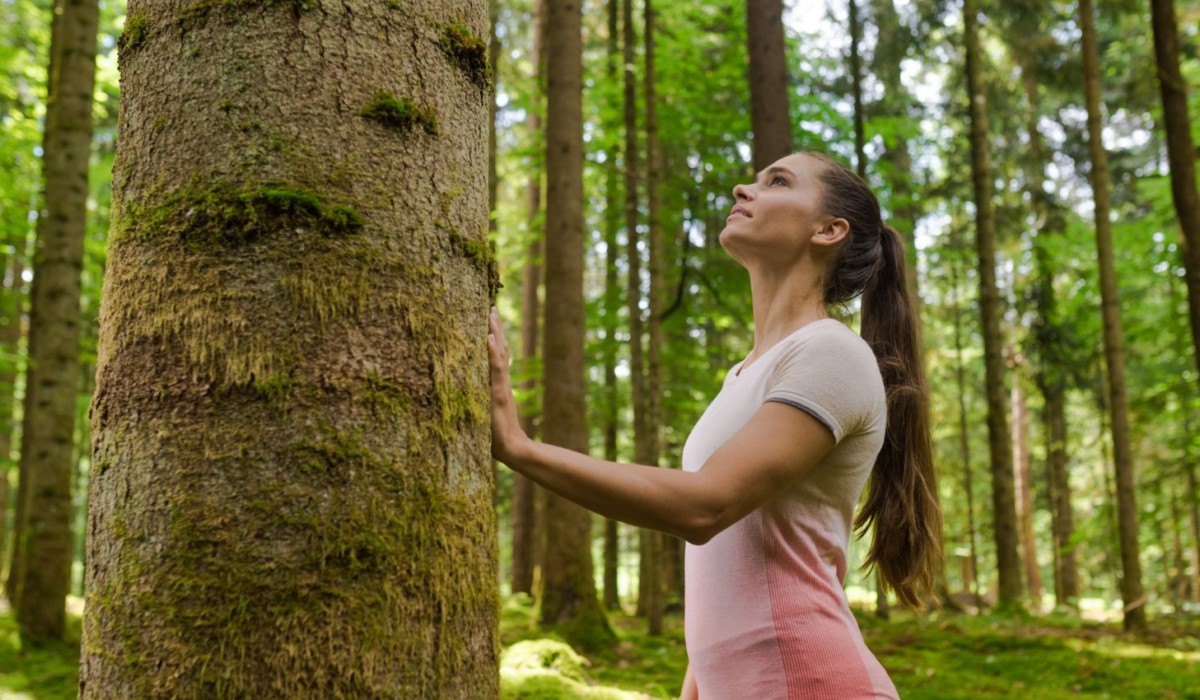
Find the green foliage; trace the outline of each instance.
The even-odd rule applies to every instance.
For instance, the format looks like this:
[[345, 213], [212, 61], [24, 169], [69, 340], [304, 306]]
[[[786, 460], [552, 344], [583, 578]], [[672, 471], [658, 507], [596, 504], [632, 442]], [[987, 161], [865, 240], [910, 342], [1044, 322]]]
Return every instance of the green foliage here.
[[419, 126], [427, 135], [438, 135], [437, 117], [432, 109], [420, 107], [408, 99], [399, 99], [385, 91], [380, 91], [362, 109], [360, 113], [363, 117], [373, 120], [403, 133], [408, 133]]
[[73, 700], [77, 697], [79, 665], [80, 618], [68, 615], [66, 642], [35, 648], [23, 648], [12, 612], [0, 614], [0, 697], [31, 698], [38, 700]]

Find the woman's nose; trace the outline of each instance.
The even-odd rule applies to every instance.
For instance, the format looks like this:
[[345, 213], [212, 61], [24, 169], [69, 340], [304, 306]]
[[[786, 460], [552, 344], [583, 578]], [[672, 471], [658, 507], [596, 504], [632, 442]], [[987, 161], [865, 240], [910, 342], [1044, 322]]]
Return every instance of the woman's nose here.
[[746, 185], [738, 184], [733, 189], [733, 195], [735, 200], [750, 199], [749, 191]]

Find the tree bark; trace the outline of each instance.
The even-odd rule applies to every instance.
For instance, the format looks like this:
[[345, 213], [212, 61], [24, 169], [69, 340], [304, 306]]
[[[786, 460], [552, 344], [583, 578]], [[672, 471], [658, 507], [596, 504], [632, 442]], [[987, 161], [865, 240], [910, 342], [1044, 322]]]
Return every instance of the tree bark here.
[[964, 31], [968, 80], [972, 171], [976, 212], [976, 246], [978, 257], [980, 308], [985, 360], [990, 464], [991, 470], [994, 532], [999, 580], [998, 602], [1001, 607], [1020, 607], [1022, 594], [1011, 446], [1005, 378], [1001, 324], [1003, 309], [996, 278], [996, 240], [987, 107], [981, 76], [982, 51], [980, 47], [976, 0], [964, 0]]
[[792, 147], [787, 60], [782, 18], [783, 0], [746, 0], [749, 61], [749, 81], [753, 138], [753, 166], [756, 171], [762, 170], [776, 160], [789, 154]]
[[[953, 260], [949, 266], [951, 277], [951, 286], [954, 291], [953, 317], [954, 321], [955, 368], [959, 421], [959, 460], [962, 466], [962, 487], [966, 498], [968, 558], [967, 564], [964, 568], [964, 586], [971, 594], [976, 607], [982, 607], [978, 586], [978, 562], [976, 540], [975, 515], [973, 497], [973, 476], [971, 466], [971, 453], [967, 411], [965, 369], [962, 338], [962, 305], [957, 262]], [[952, 221], [952, 247], [957, 251], [960, 247], [958, 240], [958, 221]]]
[[1144, 631], [1146, 627], [1145, 602], [1139, 553], [1134, 467], [1130, 439], [1120, 304], [1115, 268], [1110, 215], [1107, 155], [1102, 142], [1102, 121], [1100, 99], [1099, 53], [1094, 25], [1094, 13], [1091, 0], [1079, 0], [1091, 168], [1090, 176], [1095, 205], [1094, 209], [1102, 305], [1103, 335], [1109, 393], [1119, 532], [1122, 565], [1121, 590], [1125, 606], [1124, 626], [1127, 631]]
[[268, 3], [131, 0], [121, 47], [122, 100], [114, 184], [114, 215], [100, 324], [87, 554], [88, 599], [80, 683], [81, 697], [496, 697], [498, 693], [497, 568], [489, 443], [485, 326], [495, 273], [487, 242], [487, 2], [411, 2], [404, 11], [371, 1]]
[[[919, 288], [915, 226], [920, 214], [913, 192], [911, 159], [908, 140], [899, 134], [890, 139], [885, 138], [884, 155], [890, 166], [888, 176], [891, 186], [891, 223], [906, 239], [906, 279], [915, 307], [920, 310], [921, 302]], [[873, 12], [878, 33], [873, 60], [873, 70], [883, 84], [884, 94], [881, 105], [882, 113], [891, 116], [907, 115], [910, 98], [901, 81], [901, 66], [908, 47], [908, 36], [902, 29], [893, 0], [873, 0]]]
[[1163, 104], [1163, 125], [1166, 135], [1172, 194], [1180, 227], [1181, 245], [1185, 267], [1189, 315], [1195, 360], [1200, 368], [1200, 195], [1197, 191], [1195, 162], [1198, 156], [1192, 138], [1188, 106], [1187, 85], [1180, 71], [1178, 47], [1178, 34], [1173, 0], [1150, 0], [1152, 24], [1160, 90]]
[[1013, 383], [1012, 394], [1014, 474], [1017, 496], [1017, 512], [1026, 587], [1032, 609], [1040, 613], [1043, 590], [1043, 584], [1038, 563], [1037, 546], [1033, 523], [1034, 501], [1033, 497], [1031, 460], [1028, 441], [1028, 429], [1029, 425], [1027, 401], [1019, 371], [1013, 373]]
[[848, 0], [848, 18], [850, 38], [850, 67], [852, 92], [855, 156], [855, 171], [864, 180], [867, 174], [865, 147], [865, 123], [862, 90], [860, 43], [862, 29], [857, 0]]
[[[15, 429], [14, 420], [16, 372], [6, 371], [0, 374], [0, 462], [3, 466], [0, 470], [0, 570], [9, 563], [9, 531], [7, 527], [10, 492], [10, 482], [9, 465], [12, 458], [12, 439]], [[7, 281], [4, 286], [3, 307], [0, 311], [0, 350], [11, 357], [16, 356], [20, 342], [23, 292], [23, 269], [22, 258], [25, 253], [23, 245], [11, 255], [7, 257], [1, 269]], [[14, 521], [20, 521], [19, 517], [14, 512]]]
[[1042, 420], [1044, 425], [1046, 482], [1051, 518], [1054, 581], [1056, 606], [1074, 608], [1078, 606], [1079, 586], [1075, 552], [1073, 518], [1068, 470], [1067, 435], [1065, 412], [1065, 379], [1060, 344], [1064, 342], [1056, 314], [1056, 295], [1054, 287], [1054, 270], [1048, 252], [1049, 238], [1063, 234], [1063, 218], [1054, 208], [1045, 190], [1043, 170], [1047, 157], [1038, 124], [1040, 99], [1038, 82], [1031, 56], [1024, 54], [1020, 72], [1028, 103], [1027, 131], [1030, 163], [1025, 171], [1036, 227], [1033, 249], [1035, 262], [1037, 319], [1033, 331], [1033, 339], [1039, 353], [1034, 378], [1043, 397]]
[[[662, 416], [662, 357], [664, 337], [662, 319], [666, 306], [666, 294], [663, 269], [663, 236], [661, 222], [661, 200], [659, 187], [662, 171], [662, 156], [658, 135], [655, 52], [655, 14], [652, 0], [644, 0], [644, 28], [645, 73], [644, 88], [647, 165], [646, 169], [649, 294], [649, 313], [647, 321], [648, 353], [645, 381], [645, 428], [638, 463], [659, 466]], [[646, 531], [653, 547], [648, 569], [650, 597], [647, 607], [648, 633], [656, 636], [662, 634], [666, 589], [667, 558], [666, 536], [658, 532]]]
[[[547, 93], [546, 158], [547, 176], [545, 264], [546, 297], [556, 303], [546, 305], [543, 350], [543, 435], [546, 442], [581, 452], [589, 450], [585, 400], [583, 269], [584, 255], [582, 115], [582, 16], [580, 0], [545, 0], [545, 24]], [[544, 523], [548, 538], [543, 564], [542, 624], [559, 625], [568, 641], [592, 648], [607, 643], [613, 635], [596, 594], [591, 555], [590, 512], [555, 495], [547, 494]]]
[[46, 207], [38, 222], [38, 236], [33, 260], [29, 336], [29, 353], [21, 442], [21, 473], [29, 479], [24, 530], [19, 549], [23, 561], [15, 587], [16, 618], [22, 634], [36, 643], [61, 639], [65, 631], [65, 601], [69, 588], [74, 545], [71, 493], [75, 418], [79, 379], [81, 273], [86, 222], [87, 182], [92, 130], [92, 103], [99, 10], [97, 0], [57, 0], [54, 7], [53, 43], [43, 162]]
[[[620, 185], [616, 154], [617, 148], [607, 151], [605, 178], [604, 240], [605, 244], [604, 325], [603, 363], [604, 367], [604, 404], [603, 437], [605, 459], [615, 462], [618, 458], [618, 434], [620, 426], [617, 395], [618, 383], [616, 372], [618, 342], [617, 337], [620, 284], [618, 269]], [[618, 521], [605, 518], [603, 553], [603, 605], [608, 610], [620, 610], [618, 575], [620, 542]], [[607, 0], [608, 25], [606, 75], [612, 85], [618, 81], [618, 66], [622, 59], [620, 43], [620, 27], [619, 23], [621, 0]], [[610, 113], [617, 114], [615, 107]]]
[[[534, 166], [526, 187], [526, 203], [529, 237], [522, 277], [521, 300], [521, 357], [525, 378], [521, 383], [522, 390], [532, 393], [537, 389], [536, 372], [541, 314], [540, 293], [542, 281], [542, 250], [544, 238], [538, 224], [541, 220], [541, 167]], [[534, 593], [537, 568], [542, 539], [538, 521], [538, 501], [545, 499], [539, 487], [522, 475], [514, 473], [512, 568], [511, 587], [513, 592]], [[536, 0], [533, 9], [533, 31], [531, 61], [534, 69], [535, 99], [543, 93], [544, 62], [542, 53], [544, 13], [543, 2]], [[533, 141], [538, 144], [542, 138], [541, 100], [528, 112], [527, 125]], [[538, 434], [538, 413], [527, 406], [521, 413], [522, 427], [531, 438]]]

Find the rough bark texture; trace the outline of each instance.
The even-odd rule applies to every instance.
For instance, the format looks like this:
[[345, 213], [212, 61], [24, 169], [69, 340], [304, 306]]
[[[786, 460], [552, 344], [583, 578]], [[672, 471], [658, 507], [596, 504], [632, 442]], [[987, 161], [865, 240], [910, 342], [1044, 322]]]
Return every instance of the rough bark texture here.
[[1117, 285], [1111, 229], [1107, 157], [1102, 140], [1102, 122], [1100, 99], [1099, 55], [1091, 0], [1081, 0], [1079, 4], [1091, 167], [1090, 177], [1095, 205], [1094, 210], [1101, 294], [1104, 348], [1107, 371], [1118, 517], [1122, 567], [1121, 588], [1125, 606], [1124, 625], [1126, 630], [1143, 631], [1146, 626], [1145, 603], [1139, 554], [1134, 466], [1130, 438], [1119, 293]]
[[1038, 357], [1034, 378], [1043, 397], [1042, 420], [1044, 425], [1046, 485], [1050, 509], [1055, 597], [1055, 605], [1072, 609], [1078, 605], [1079, 583], [1073, 538], [1074, 527], [1068, 469], [1066, 413], [1066, 390], [1065, 369], [1059, 357], [1063, 340], [1058, 324], [1053, 269], [1048, 250], [1051, 237], [1063, 234], [1064, 218], [1054, 209], [1044, 186], [1044, 166], [1047, 160], [1043, 139], [1038, 126], [1040, 98], [1038, 81], [1031, 55], [1021, 65], [1022, 80], [1028, 102], [1027, 134], [1029, 141], [1029, 163], [1025, 170], [1035, 222], [1034, 250], [1037, 316], [1033, 335]]
[[981, 54], [977, 12], [975, 0], [964, 0], [964, 33], [970, 103], [970, 135], [974, 199], [976, 206], [976, 246], [978, 257], [980, 311], [985, 360], [990, 465], [992, 478], [993, 521], [999, 580], [998, 602], [1001, 607], [1019, 606], [1022, 593], [1010, 435], [1001, 324], [1003, 314], [1002, 303], [996, 280], [996, 239], [987, 107], [981, 76]]
[[751, 119], [753, 134], [753, 165], [756, 171], [761, 170], [776, 160], [789, 154], [792, 148], [788, 77], [782, 17], [783, 0], [747, 0], [747, 20], [749, 63], [749, 83], [751, 102]]
[[[546, 298], [556, 301], [545, 308], [543, 399], [543, 437], [546, 442], [584, 453], [588, 448], [584, 362], [583, 240], [582, 141], [582, 78], [581, 5], [579, 0], [545, 0], [546, 22], [545, 26], [547, 94], [546, 157], [547, 179], [545, 263], [546, 269]], [[605, 643], [613, 636], [596, 595], [591, 555], [590, 512], [562, 498], [547, 493], [544, 522], [547, 544], [543, 564], [542, 624], [559, 625], [568, 640], [590, 648]]]
[[29, 336], [29, 353], [21, 442], [21, 472], [28, 480], [26, 522], [19, 549], [23, 562], [15, 585], [16, 617], [23, 635], [38, 643], [62, 638], [65, 628], [65, 601], [69, 588], [74, 543], [71, 492], [76, 404], [79, 387], [80, 290], [88, 189], [87, 180], [92, 130], [92, 102], [99, 9], [96, 0], [58, 0], [55, 4], [51, 70], [43, 168], [46, 197], [33, 260]]
[[1180, 71], [1177, 28], [1173, 0], [1151, 0], [1152, 23], [1160, 89], [1163, 105], [1163, 123], [1167, 139], [1168, 158], [1174, 203], [1180, 226], [1181, 244], [1186, 273], [1189, 314], [1195, 360], [1200, 368], [1200, 195], [1197, 190], [1196, 167], [1197, 153], [1192, 139], [1188, 108], [1187, 85]]
[[1037, 546], [1033, 521], [1033, 497], [1031, 459], [1028, 441], [1029, 425], [1027, 399], [1020, 377], [1014, 373], [1012, 395], [1014, 473], [1017, 496], [1017, 511], [1025, 582], [1033, 612], [1040, 612], [1043, 589], [1043, 584], [1038, 563]]
[[[541, 314], [540, 294], [542, 279], [542, 247], [544, 238], [538, 225], [541, 220], [541, 168], [534, 167], [526, 187], [526, 207], [531, 241], [526, 245], [526, 257], [522, 275], [521, 302], [521, 359], [526, 377], [520, 387], [527, 392], [536, 392], [537, 381], [534, 369], [537, 363]], [[511, 587], [513, 592], [534, 593], [540, 543], [536, 504], [542, 497], [539, 487], [524, 476], [514, 473], [512, 561]], [[542, 53], [544, 10], [539, 0], [533, 7], [533, 39], [530, 59], [534, 69], [534, 78], [540, 95], [544, 65]], [[540, 107], [530, 110], [527, 125], [535, 144], [541, 140], [542, 121]], [[530, 437], [536, 437], [538, 428], [538, 414], [527, 408], [521, 412], [522, 427]]]
[[88, 597], [81, 675], [81, 697], [281, 697], [478, 698], [498, 695], [497, 573], [489, 450], [485, 328], [493, 268], [487, 244], [487, 1], [390, 4], [363, 0], [233, 1], [131, 0], [121, 45], [122, 103], [114, 187], [115, 213], [100, 326], [87, 556]]

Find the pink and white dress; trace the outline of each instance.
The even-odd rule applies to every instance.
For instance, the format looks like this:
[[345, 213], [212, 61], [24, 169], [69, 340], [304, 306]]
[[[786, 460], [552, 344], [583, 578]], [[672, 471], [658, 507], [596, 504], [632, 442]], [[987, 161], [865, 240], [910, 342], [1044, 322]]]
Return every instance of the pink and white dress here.
[[683, 469], [695, 472], [768, 401], [784, 402], [812, 415], [831, 431], [836, 445], [820, 464], [764, 505], [701, 546], [687, 545], [685, 557], [685, 633], [688, 655], [701, 700], [847, 700], [899, 697], [885, 670], [867, 648], [842, 590], [853, 512], [883, 442], [886, 425], [886, 400], [877, 362], [867, 343], [837, 320], [824, 319], [804, 326], [763, 354], [741, 373], [742, 362], [728, 373], [721, 390], [690, 433], [683, 452]]

